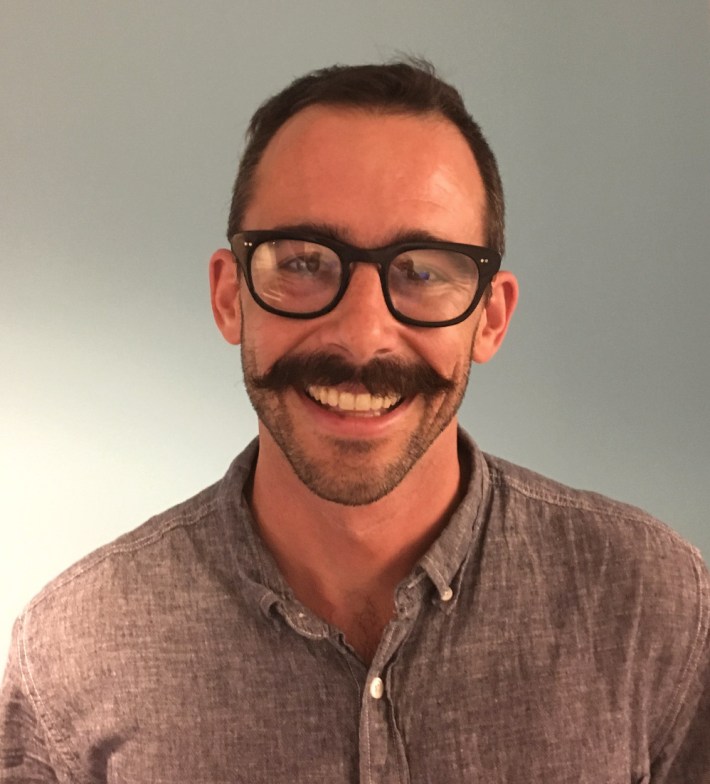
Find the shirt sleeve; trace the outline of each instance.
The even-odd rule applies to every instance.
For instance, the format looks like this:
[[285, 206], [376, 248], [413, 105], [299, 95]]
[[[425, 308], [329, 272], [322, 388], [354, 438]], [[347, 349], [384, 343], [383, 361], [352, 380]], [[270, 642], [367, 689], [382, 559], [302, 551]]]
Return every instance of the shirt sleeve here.
[[673, 728], [660, 751], [652, 763], [650, 784], [710, 784], [710, 636], [707, 620], [710, 609], [707, 605], [709, 600], [708, 575], [704, 568], [700, 594], [701, 602], [701, 616], [704, 620], [705, 633], [700, 655], [686, 691], [682, 706]]
[[24, 686], [19, 661], [19, 642], [21, 635], [21, 622], [18, 620], [13, 631], [12, 645], [0, 692], [0, 783], [32, 782], [36, 784], [56, 784], [58, 780], [51, 763], [43, 729]]

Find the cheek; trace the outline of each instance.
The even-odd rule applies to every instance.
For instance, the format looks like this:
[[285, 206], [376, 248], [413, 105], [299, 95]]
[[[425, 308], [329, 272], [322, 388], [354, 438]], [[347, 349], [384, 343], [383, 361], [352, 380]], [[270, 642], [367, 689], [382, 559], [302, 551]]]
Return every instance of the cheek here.
[[464, 325], [458, 325], [431, 330], [440, 334], [432, 335], [430, 339], [421, 341], [419, 345], [420, 356], [434, 368], [443, 375], [450, 378], [459, 378], [467, 373], [472, 360], [471, 356], [478, 322], [474, 325], [464, 321]]
[[285, 319], [266, 312], [252, 301], [243, 303], [242, 312], [242, 344], [261, 373], [268, 370], [276, 360], [288, 354], [297, 352], [312, 328], [307, 327], [308, 322], [301, 322], [295, 319]]

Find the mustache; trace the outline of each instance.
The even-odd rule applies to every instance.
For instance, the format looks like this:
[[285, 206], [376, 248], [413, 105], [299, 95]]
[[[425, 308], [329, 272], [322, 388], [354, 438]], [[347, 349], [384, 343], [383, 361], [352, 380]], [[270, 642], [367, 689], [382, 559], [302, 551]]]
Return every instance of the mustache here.
[[341, 356], [320, 352], [307, 355], [287, 355], [277, 360], [266, 373], [251, 379], [254, 386], [264, 390], [279, 391], [289, 387], [305, 388], [310, 385], [323, 386], [336, 386], [343, 383], [355, 383], [363, 386], [373, 395], [397, 394], [403, 397], [409, 397], [415, 394], [429, 395], [452, 390], [455, 382], [443, 376], [423, 361], [413, 362], [384, 358], [374, 358], [362, 366], [353, 365]]

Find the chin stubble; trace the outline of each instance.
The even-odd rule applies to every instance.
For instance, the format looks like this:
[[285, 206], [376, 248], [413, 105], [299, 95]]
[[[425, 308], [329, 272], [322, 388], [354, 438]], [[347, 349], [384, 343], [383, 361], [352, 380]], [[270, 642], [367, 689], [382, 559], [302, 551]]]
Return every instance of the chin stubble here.
[[[254, 357], [244, 340], [241, 347], [245, 386], [259, 418], [283, 453], [300, 481], [321, 499], [348, 506], [359, 506], [373, 503], [387, 495], [398, 486], [454, 417], [464, 395], [468, 378], [468, 367], [457, 380], [445, 378], [425, 363], [405, 363], [399, 360], [375, 359], [359, 368], [337, 356], [317, 352], [309, 355], [289, 355], [278, 359], [266, 373], [258, 374]], [[438, 405], [439, 409], [432, 420], [423, 421], [410, 437], [396, 458], [379, 467], [374, 464], [375, 455], [379, 445], [376, 441], [328, 438], [328, 454], [310, 455], [299, 441], [284, 398], [291, 390], [302, 394], [310, 386], [334, 387], [340, 384], [355, 384], [363, 386], [373, 395], [395, 395], [405, 400], [419, 395], [425, 407]], [[366, 462], [368, 454], [373, 454], [373, 464], [369, 469]]]

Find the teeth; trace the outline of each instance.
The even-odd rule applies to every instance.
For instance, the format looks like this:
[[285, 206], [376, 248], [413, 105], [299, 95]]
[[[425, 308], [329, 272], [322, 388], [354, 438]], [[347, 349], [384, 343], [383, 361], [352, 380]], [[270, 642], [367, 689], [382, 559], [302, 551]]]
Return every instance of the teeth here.
[[348, 392], [341, 392], [338, 402], [338, 406], [344, 410], [351, 411], [355, 409], [355, 394]]
[[308, 386], [307, 391], [310, 396], [324, 405], [340, 409], [344, 411], [371, 412], [378, 413], [392, 407], [400, 400], [400, 396], [394, 394], [382, 395], [372, 395], [367, 392], [354, 393], [346, 391], [340, 391], [335, 388], [319, 386]]

